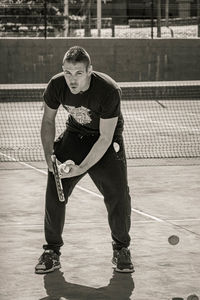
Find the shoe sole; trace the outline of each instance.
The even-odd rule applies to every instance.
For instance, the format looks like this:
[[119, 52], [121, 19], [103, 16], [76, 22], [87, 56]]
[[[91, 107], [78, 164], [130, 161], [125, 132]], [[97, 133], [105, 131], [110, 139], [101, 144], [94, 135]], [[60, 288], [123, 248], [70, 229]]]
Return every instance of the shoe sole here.
[[44, 274], [49, 273], [61, 268], [61, 265], [57, 265], [59, 266], [56, 266], [50, 269], [46, 270], [35, 270], [35, 274]]
[[116, 267], [113, 269], [117, 272], [122, 273], [132, 273], [136, 271], [133, 269], [119, 269]]
[[132, 269], [130, 269], [126, 268], [128, 269], [124, 268], [126, 269], [121, 269], [117, 268], [116, 264], [117, 266], [117, 263], [115, 259], [112, 259], [112, 262], [114, 266], [113, 267], [116, 272], [125, 273], [131, 273], [135, 272], [134, 268]]

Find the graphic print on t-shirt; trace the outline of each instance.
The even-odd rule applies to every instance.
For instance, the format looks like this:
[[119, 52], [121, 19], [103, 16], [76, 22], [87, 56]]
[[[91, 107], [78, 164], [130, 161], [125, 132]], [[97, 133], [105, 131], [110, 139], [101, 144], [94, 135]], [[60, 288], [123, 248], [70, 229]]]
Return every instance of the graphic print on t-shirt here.
[[90, 110], [82, 106], [80, 107], [76, 107], [65, 105], [63, 105], [64, 107], [73, 118], [79, 123], [83, 125], [90, 123], [92, 120], [90, 116]]

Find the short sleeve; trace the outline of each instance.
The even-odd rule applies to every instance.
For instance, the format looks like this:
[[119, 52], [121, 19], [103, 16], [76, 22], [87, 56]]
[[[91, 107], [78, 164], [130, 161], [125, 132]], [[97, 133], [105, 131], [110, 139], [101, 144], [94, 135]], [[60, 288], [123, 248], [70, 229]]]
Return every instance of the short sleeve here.
[[54, 109], [58, 109], [58, 108], [60, 104], [59, 100], [58, 99], [58, 94], [54, 85], [53, 79], [52, 81], [51, 79], [47, 86], [43, 94], [43, 97], [45, 102], [50, 108]]
[[121, 94], [121, 90], [119, 89], [114, 89], [102, 100], [101, 105], [101, 109], [100, 118], [106, 119], [111, 118], [118, 117], [120, 114], [120, 106]]

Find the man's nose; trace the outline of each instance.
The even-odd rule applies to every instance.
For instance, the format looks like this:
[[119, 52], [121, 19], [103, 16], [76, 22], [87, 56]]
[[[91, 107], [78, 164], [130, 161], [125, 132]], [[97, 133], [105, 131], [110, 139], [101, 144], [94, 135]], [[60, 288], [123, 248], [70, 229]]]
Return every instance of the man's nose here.
[[77, 80], [76, 76], [71, 76], [70, 81], [71, 83], [75, 83]]

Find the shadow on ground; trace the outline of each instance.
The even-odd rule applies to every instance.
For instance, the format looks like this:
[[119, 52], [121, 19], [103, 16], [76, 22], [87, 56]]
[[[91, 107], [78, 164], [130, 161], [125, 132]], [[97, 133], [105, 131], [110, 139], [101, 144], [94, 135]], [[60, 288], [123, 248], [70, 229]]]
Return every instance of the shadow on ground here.
[[113, 299], [118, 300], [129, 300], [135, 287], [133, 279], [131, 274], [122, 274], [113, 272], [113, 276], [110, 280], [109, 285], [98, 288], [87, 286], [77, 284], [66, 281], [64, 275], [61, 271], [56, 271], [49, 274], [44, 275], [44, 286], [46, 290], [47, 296], [39, 300], [80, 300], [109, 300]]

